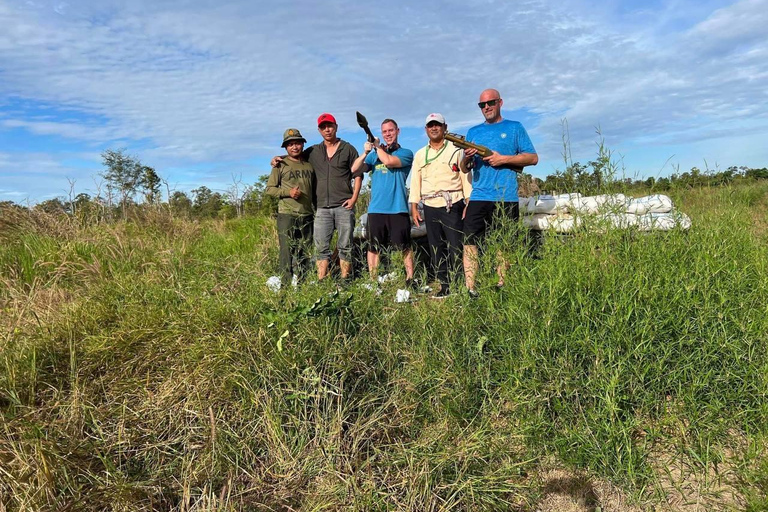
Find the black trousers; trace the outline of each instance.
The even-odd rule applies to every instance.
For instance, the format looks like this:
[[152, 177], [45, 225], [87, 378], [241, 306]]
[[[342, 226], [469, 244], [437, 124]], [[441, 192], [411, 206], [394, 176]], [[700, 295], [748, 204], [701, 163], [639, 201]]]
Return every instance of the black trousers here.
[[433, 265], [438, 281], [443, 285], [447, 285], [450, 281], [450, 275], [456, 272], [460, 267], [463, 244], [463, 222], [462, 217], [465, 206], [464, 200], [454, 204], [448, 213], [444, 207], [434, 207], [424, 206], [424, 220], [426, 225], [427, 235]]
[[310, 261], [309, 251], [313, 238], [313, 215], [297, 216], [286, 214], [278, 214], [277, 221], [279, 248], [279, 263], [282, 280], [284, 284], [290, 284], [293, 273], [302, 278], [308, 272]]

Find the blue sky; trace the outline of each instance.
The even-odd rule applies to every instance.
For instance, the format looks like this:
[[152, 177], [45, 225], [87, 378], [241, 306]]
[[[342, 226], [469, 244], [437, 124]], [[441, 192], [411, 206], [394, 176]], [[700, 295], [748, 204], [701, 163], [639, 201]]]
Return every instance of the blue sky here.
[[94, 193], [99, 188], [100, 154], [107, 148], [123, 148], [157, 170], [174, 189], [187, 191], [202, 185], [224, 192], [235, 176], [250, 184], [269, 171], [269, 157], [280, 152], [281, 133], [288, 127], [299, 128], [311, 143], [319, 140], [314, 121], [321, 112], [332, 112], [339, 121], [340, 135], [360, 148], [365, 137], [354, 121], [358, 109], [376, 126], [386, 116], [401, 123], [401, 144], [414, 150], [426, 144], [422, 121], [432, 111], [444, 113], [451, 131], [464, 132], [482, 119], [475, 102], [486, 87], [499, 88], [505, 101], [503, 117], [523, 121], [540, 155], [540, 164], [527, 170], [542, 178], [562, 167], [563, 118], [568, 122], [572, 159], [584, 162], [596, 158], [597, 126], [627, 177], [664, 176], [678, 169], [768, 165], [768, 37], [768, 0], [718, 1], [711, 0], [587, 1], [424, 0], [420, 2], [318, 1], [95, 1], [0, 0], [0, 200], [31, 203], [66, 194], [73, 180], [76, 192]]

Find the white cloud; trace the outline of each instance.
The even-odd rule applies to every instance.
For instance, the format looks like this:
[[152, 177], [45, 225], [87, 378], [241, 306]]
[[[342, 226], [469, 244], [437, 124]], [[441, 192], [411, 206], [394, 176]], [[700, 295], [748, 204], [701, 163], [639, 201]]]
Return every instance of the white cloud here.
[[768, 115], [764, 85], [768, 72], [768, 48], [760, 30], [768, 20], [768, 1], [746, 0], [725, 6], [718, 1], [668, 1], [658, 10], [628, 9], [619, 16], [612, 5], [548, 0], [521, 2], [490, 1], [471, 5], [455, 0], [388, 4], [392, 22], [371, 2], [147, 2], [55, 2], [30, 5], [0, 3], [0, 97], [39, 101], [74, 113], [70, 119], [46, 118], [5, 113], [0, 126], [107, 146], [114, 141], [144, 141], [141, 159], [157, 166], [193, 167], [206, 162], [218, 162], [225, 182], [232, 163], [273, 154], [285, 127], [296, 126], [314, 139], [314, 119], [323, 110], [335, 113], [343, 129], [354, 129], [354, 110], [363, 110], [370, 120], [393, 116], [404, 126], [420, 127], [427, 112], [442, 111], [454, 130], [481, 121], [474, 103], [481, 89], [492, 86], [502, 90], [507, 110], [526, 109], [538, 119], [528, 127], [544, 160], [559, 160], [562, 117], [568, 119], [575, 154], [594, 155], [594, 128], [599, 125], [610, 144], [620, 146], [639, 139], [654, 140], [720, 137], [718, 130], [736, 129], [742, 119]]

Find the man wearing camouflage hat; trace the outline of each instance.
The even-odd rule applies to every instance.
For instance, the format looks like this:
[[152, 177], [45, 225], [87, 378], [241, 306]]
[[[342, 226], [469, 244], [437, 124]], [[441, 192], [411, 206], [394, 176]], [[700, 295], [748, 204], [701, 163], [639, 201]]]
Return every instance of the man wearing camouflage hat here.
[[[352, 173], [351, 168], [358, 155], [356, 148], [337, 136], [338, 125], [334, 116], [328, 113], [322, 113], [317, 120], [318, 130], [324, 141], [305, 149], [303, 155], [313, 167], [316, 179], [316, 213], [314, 221], [314, 240], [318, 281], [326, 278], [329, 272], [329, 265], [332, 257], [331, 244], [334, 232], [338, 234], [336, 247], [338, 251], [341, 277], [345, 283], [352, 278], [352, 240], [355, 222], [355, 204], [358, 200], [362, 183], [362, 173]], [[272, 160], [273, 167], [283, 158], [277, 155]]]
[[313, 236], [315, 174], [312, 166], [302, 155], [306, 141], [297, 129], [290, 128], [284, 132], [282, 147], [286, 149], [288, 156], [284, 158], [273, 167], [266, 186], [266, 194], [279, 198], [277, 223], [279, 247], [279, 264], [281, 272], [281, 281], [284, 286], [290, 283], [294, 274], [300, 279], [305, 276], [309, 268], [309, 249]]

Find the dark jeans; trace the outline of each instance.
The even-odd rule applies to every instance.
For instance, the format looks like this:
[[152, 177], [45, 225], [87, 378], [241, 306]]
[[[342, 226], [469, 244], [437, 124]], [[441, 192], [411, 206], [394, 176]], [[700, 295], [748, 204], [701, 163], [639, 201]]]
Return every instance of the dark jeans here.
[[312, 242], [313, 232], [313, 215], [297, 216], [286, 214], [278, 214], [277, 221], [279, 248], [279, 263], [283, 284], [291, 283], [292, 275], [296, 274], [299, 278], [303, 278], [309, 269], [310, 260], [309, 255], [309, 247]]
[[460, 268], [463, 234], [463, 223], [462, 216], [465, 205], [464, 200], [454, 204], [448, 213], [444, 207], [434, 207], [424, 206], [424, 221], [426, 225], [428, 241], [433, 265], [439, 282], [443, 285], [449, 284], [449, 275], [455, 272]]

